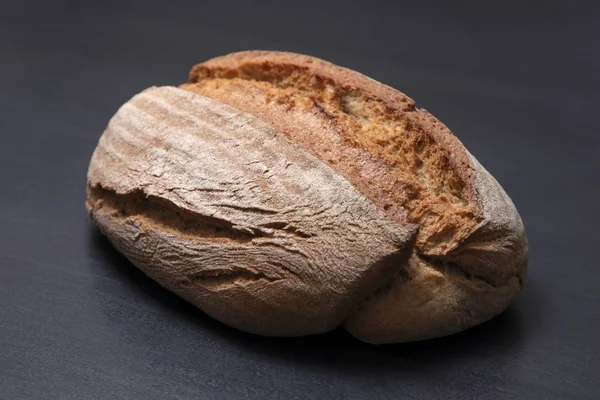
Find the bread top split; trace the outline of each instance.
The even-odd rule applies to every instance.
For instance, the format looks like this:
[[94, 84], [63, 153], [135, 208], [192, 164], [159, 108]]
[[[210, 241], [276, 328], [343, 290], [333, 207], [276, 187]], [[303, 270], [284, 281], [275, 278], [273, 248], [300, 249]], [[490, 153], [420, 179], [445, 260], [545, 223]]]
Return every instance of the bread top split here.
[[[285, 291], [271, 290], [277, 285], [267, 279], [258, 303], [248, 302], [247, 314], [260, 321], [256, 326], [242, 316], [245, 307], [224, 302], [222, 307], [189, 289], [182, 289], [168, 273], [149, 274], [202, 308], [215, 317], [239, 328], [262, 334], [304, 334], [328, 330], [345, 321], [346, 328], [357, 337], [374, 343], [416, 340], [451, 333], [483, 321], [505, 309], [522, 285], [527, 264], [527, 242], [522, 222], [513, 204], [501, 187], [464, 147], [448, 128], [402, 93], [361, 74], [312, 57], [282, 52], [249, 51], [216, 58], [192, 67], [188, 83], [176, 88], [156, 88], [151, 94], [179, 104], [172, 110], [152, 111], [172, 125], [178, 120], [172, 117], [176, 109], [214, 122], [216, 116], [202, 117], [202, 106], [207, 110], [219, 103], [243, 113], [235, 116], [249, 126], [257, 124], [318, 161], [345, 180], [377, 209], [382, 231], [392, 229], [380, 219], [385, 215], [399, 230], [386, 243], [396, 243], [397, 248], [379, 256], [388, 259], [384, 272], [371, 275], [362, 273], [354, 275], [359, 281], [336, 288], [344, 299], [340, 307], [331, 306], [333, 299], [323, 291], [314, 290], [313, 301], [301, 296], [299, 301], [336, 316], [303, 320], [297, 317], [298, 312], [308, 312], [301, 305], [298, 310], [264, 307], [272, 317], [257, 317], [266, 301], [287, 304]], [[97, 221], [100, 213], [97, 203], [122, 202], [124, 193], [130, 194], [134, 186], [118, 187], [126, 177], [107, 179], [108, 144], [121, 128], [108, 126], [103, 149], [97, 150], [90, 166], [88, 206]], [[191, 210], [204, 218], [205, 225], [214, 227], [198, 207], [190, 207], [190, 203], [203, 203], [201, 198], [183, 200], [166, 196], [166, 190], [148, 193], [153, 184], [149, 184], [128, 201], [131, 215], [138, 216], [149, 212], [136, 209], [146, 196], [173, 202], [178, 208]], [[152, 99], [134, 98], [131, 102], [139, 109], [151, 108]], [[237, 163], [244, 155], [235, 158], [217, 152], [220, 162]], [[345, 252], [350, 266], [360, 258], [348, 248]], [[123, 234], [111, 232], [110, 222], [103, 222], [108, 237]], [[390, 267], [389, 254], [395, 254], [396, 265]], [[119, 248], [127, 255], [133, 243]], [[171, 215], [154, 207], [154, 215]], [[118, 120], [126, 125], [129, 117], [122, 114]], [[148, 260], [133, 261], [143, 269]], [[253, 132], [238, 124], [245, 136]], [[282, 152], [281, 159], [294, 158]], [[225, 298], [240, 299], [233, 295]]]

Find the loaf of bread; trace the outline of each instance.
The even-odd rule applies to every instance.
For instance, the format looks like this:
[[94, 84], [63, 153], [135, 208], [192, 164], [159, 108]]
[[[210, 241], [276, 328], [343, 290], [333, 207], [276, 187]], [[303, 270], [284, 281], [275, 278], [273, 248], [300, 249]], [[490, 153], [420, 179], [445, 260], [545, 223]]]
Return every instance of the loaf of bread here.
[[523, 224], [512, 202], [494, 178], [474, 158], [448, 128], [400, 92], [360, 74], [308, 56], [276, 52], [250, 51], [219, 57], [194, 66], [187, 83], [177, 87], [152, 87], [133, 97], [111, 119], [94, 152], [88, 171], [87, 207], [93, 220], [119, 251], [146, 274], [217, 319], [238, 329], [263, 335], [294, 336], [326, 332], [342, 325], [358, 339], [372, 343], [416, 341], [451, 334], [485, 321], [505, 310], [524, 283], [528, 252]]

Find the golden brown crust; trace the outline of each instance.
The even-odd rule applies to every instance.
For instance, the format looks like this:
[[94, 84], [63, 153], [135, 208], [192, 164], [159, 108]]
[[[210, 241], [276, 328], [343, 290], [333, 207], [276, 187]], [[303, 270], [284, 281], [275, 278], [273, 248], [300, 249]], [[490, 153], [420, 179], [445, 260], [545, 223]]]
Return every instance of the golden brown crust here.
[[275, 63], [297, 66], [304, 68], [312, 74], [337, 82], [339, 86], [356, 89], [368, 93], [381, 100], [392, 109], [403, 113], [407, 120], [421, 128], [422, 133], [430, 136], [443, 147], [449, 150], [452, 166], [461, 176], [468, 185], [465, 191], [469, 201], [475, 200], [476, 192], [473, 186], [468, 183], [472, 181], [474, 169], [469, 157], [462, 144], [443, 123], [425, 110], [417, 108], [414, 100], [399, 91], [360, 73], [314, 57], [287, 52], [265, 51], [245, 51], [218, 57], [196, 65], [191, 70], [189, 76], [189, 83], [195, 83], [207, 76], [207, 71], [221, 69], [234, 70], [242, 68], [246, 64]]
[[481, 212], [473, 183], [473, 168], [468, 154], [455, 136], [442, 124], [424, 110], [417, 109], [413, 101], [398, 91], [358, 73], [312, 57], [288, 53], [252, 51], [219, 57], [195, 66], [190, 73], [190, 83], [181, 87], [185, 89], [209, 96], [254, 114], [279, 129], [291, 139], [314, 154], [352, 182], [358, 189], [394, 219], [402, 222], [406, 219], [422, 226], [418, 242], [420, 250], [428, 254], [445, 254], [455, 248], [474, 231], [481, 220]]
[[253, 51], [222, 56], [195, 66], [182, 90], [170, 87], [148, 89], [130, 101], [113, 117], [92, 158], [88, 175], [88, 208], [96, 223], [122, 253], [147, 274], [219, 320], [243, 330], [266, 335], [298, 335], [328, 331], [341, 323], [355, 337], [371, 343], [405, 342], [446, 335], [478, 324], [505, 310], [523, 284], [528, 256], [527, 241], [521, 220], [508, 195], [447, 128], [402, 93], [362, 75], [315, 58], [288, 53]]

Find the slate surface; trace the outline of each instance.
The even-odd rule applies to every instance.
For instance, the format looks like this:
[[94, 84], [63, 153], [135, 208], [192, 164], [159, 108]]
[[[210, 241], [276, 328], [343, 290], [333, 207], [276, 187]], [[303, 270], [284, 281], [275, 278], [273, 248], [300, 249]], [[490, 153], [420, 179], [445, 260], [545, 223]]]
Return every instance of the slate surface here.
[[[274, 1], [150, 2], [3, 1], [0, 12], [0, 399], [296, 399], [501, 398], [600, 399], [600, 273], [599, 262], [600, 140], [598, 135], [600, 15], [592, 2], [443, 2], [278, 2]], [[342, 331], [308, 338], [278, 339], [257, 337], [225, 327], [151, 281], [111, 248], [90, 221], [83, 206], [87, 163], [108, 118], [131, 96], [149, 86], [181, 83], [194, 63], [231, 51], [256, 48], [286, 50], [311, 54], [357, 70], [404, 91], [448, 125], [507, 190], [525, 220], [531, 248], [530, 268], [525, 288], [508, 312], [481, 326], [454, 336], [420, 343], [375, 347], [360, 343]]]

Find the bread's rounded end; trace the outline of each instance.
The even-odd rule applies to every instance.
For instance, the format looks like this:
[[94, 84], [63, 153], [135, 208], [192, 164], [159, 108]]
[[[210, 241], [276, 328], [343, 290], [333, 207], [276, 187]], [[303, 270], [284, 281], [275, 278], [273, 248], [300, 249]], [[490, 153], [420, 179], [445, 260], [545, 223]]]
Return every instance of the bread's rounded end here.
[[515, 275], [499, 286], [478, 277], [463, 276], [453, 271], [436, 269], [414, 254], [403, 276], [398, 275], [385, 291], [377, 294], [362, 304], [360, 308], [344, 322], [344, 326], [352, 335], [362, 341], [374, 344], [396, 343], [418, 341], [449, 335], [469, 328], [484, 322], [503, 312], [510, 305], [521, 286], [520, 278]]

